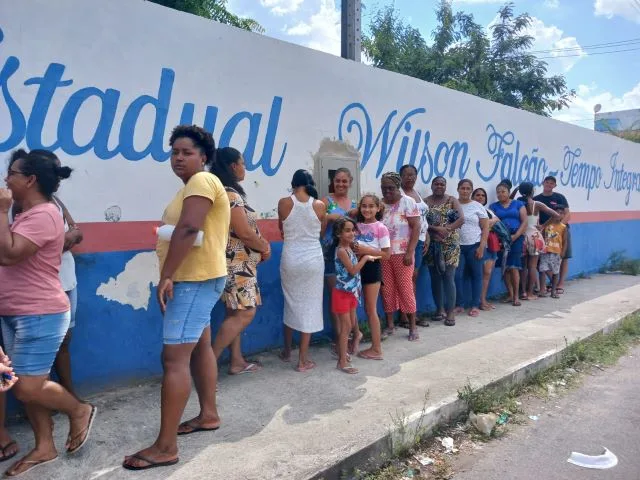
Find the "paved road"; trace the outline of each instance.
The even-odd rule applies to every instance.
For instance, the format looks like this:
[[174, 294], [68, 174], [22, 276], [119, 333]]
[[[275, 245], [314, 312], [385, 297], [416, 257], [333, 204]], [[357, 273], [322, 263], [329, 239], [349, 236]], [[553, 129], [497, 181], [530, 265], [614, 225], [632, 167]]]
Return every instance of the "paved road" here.
[[[546, 402], [546, 411], [541, 411], [539, 420], [529, 426], [518, 427], [504, 438], [487, 444], [481, 451], [459, 459], [456, 463], [454, 480], [640, 480], [640, 346], [621, 359], [618, 365], [586, 378], [583, 386], [567, 395]], [[604, 445], [618, 457], [618, 466], [607, 470], [592, 470], [566, 463], [571, 451], [575, 451], [590, 455], [600, 454]], [[459, 472], [465, 463], [468, 470]]]

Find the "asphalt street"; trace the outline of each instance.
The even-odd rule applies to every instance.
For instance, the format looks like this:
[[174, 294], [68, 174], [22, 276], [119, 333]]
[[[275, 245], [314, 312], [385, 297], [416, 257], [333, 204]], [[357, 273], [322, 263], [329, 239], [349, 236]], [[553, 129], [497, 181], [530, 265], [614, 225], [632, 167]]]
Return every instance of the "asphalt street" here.
[[[482, 449], [469, 454], [461, 454], [454, 462], [454, 480], [640, 480], [640, 347], [636, 347], [620, 360], [617, 365], [588, 375], [581, 386], [565, 395], [543, 401], [525, 402], [527, 414], [538, 415], [539, 419], [526, 426], [517, 426], [501, 439], [487, 443]], [[579, 467], [566, 462], [573, 451], [589, 455], [600, 455], [605, 446], [618, 457], [618, 465], [608, 470], [595, 470]]]

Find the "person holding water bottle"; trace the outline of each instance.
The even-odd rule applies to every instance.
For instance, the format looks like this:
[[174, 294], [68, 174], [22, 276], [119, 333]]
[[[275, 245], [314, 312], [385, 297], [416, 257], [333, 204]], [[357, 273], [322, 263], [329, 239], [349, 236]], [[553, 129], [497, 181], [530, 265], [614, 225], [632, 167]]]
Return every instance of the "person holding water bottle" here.
[[[211, 346], [210, 317], [211, 311], [223, 292], [227, 275], [226, 250], [230, 221], [230, 206], [226, 191], [218, 178], [205, 169], [215, 161], [216, 150], [214, 141], [210, 133], [195, 125], [175, 127], [170, 137], [171, 155], [170, 159], [173, 172], [184, 184], [166, 208], [162, 218], [163, 224], [175, 226], [169, 242], [158, 239], [157, 250], [161, 270], [157, 293], [160, 309], [164, 316], [163, 329], [161, 416], [160, 432], [151, 446], [125, 458], [123, 467], [130, 470], [141, 470], [177, 464], [178, 460], [177, 436], [217, 430], [221, 424], [216, 404], [217, 363]], [[194, 418], [179, 424], [191, 391], [191, 377], [193, 377], [200, 404], [200, 413]], [[195, 248], [194, 243], [201, 230], [203, 234], [202, 245]]]

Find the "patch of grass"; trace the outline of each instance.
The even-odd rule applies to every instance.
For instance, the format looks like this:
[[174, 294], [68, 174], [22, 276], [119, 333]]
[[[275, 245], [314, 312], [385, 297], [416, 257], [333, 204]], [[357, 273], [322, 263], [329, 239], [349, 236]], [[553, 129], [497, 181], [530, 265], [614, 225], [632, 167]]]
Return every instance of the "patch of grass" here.
[[[574, 373], [596, 366], [612, 365], [634, 345], [640, 343], [640, 314], [635, 314], [626, 318], [615, 330], [608, 334], [598, 334], [586, 340], [576, 342], [566, 347], [559, 362], [555, 365], [531, 375], [523, 382], [506, 387], [475, 389], [468, 383], [458, 391], [458, 397], [466, 402], [468, 408], [467, 412], [484, 413], [509, 413], [509, 423], [518, 424], [527, 423], [517, 399], [524, 394], [537, 393], [547, 395], [549, 386], [568, 385], [579, 381], [579, 376]], [[394, 458], [379, 470], [356, 477], [366, 480], [397, 480], [403, 478], [407, 471], [409, 461], [402, 462], [418, 449], [428, 447], [434, 436], [456, 436], [456, 431], [444, 425], [436, 426], [431, 433], [431, 438], [427, 440], [421, 420], [417, 422], [415, 427], [409, 427], [406, 416], [401, 412], [397, 412], [392, 421], [400, 437], [405, 440], [398, 449], [394, 449]], [[427, 478], [438, 480], [447, 480], [453, 478], [454, 473], [449, 458], [441, 454], [432, 454], [427, 452], [436, 462], [429, 468]], [[494, 429], [490, 437], [486, 437], [473, 429], [465, 430], [465, 434], [475, 442], [485, 442], [501, 437], [507, 433], [507, 429], [504, 425]], [[427, 393], [424, 406], [422, 419], [427, 406]]]
[[640, 339], [640, 314], [634, 314], [625, 319], [620, 326], [608, 334], [598, 334], [584, 341], [578, 341], [567, 346], [559, 363], [553, 366], [535, 373], [523, 382], [509, 387], [503, 387], [475, 389], [468, 383], [458, 391], [458, 397], [466, 402], [469, 412], [482, 413], [498, 412], [506, 410], [512, 413], [518, 412], [516, 400], [522, 394], [536, 388], [546, 390], [548, 385], [553, 385], [560, 381], [567, 381], [566, 369], [571, 368], [576, 370], [591, 366], [612, 365], [629, 350], [629, 346]]
[[625, 255], [625, 251], [621, 250], [612, 252], [607, 260], [601, 269], [601, 272], [620, 272], [624, 274], [636, 276], [640, 274], [640, 259], [633, 259], [629, 258]]

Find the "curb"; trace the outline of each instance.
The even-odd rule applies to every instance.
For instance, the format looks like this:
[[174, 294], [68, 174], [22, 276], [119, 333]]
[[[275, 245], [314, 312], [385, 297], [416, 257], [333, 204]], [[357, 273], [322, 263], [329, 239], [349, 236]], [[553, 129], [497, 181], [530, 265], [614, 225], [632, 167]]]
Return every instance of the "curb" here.
[[[395, 456], [394, 452], [401, 448], [410, 446], [416, 432], [420, 430], [431, 433], [435, 427], [450, 423], [468, 412], [466, 404], [455, 395], [446, 398], [434, 405], [429, 406], [423, 410], [407, 415], [403, 426], [399, 427], [395, 425], [391, 426], [388, 433], [331, 466], [307, 478], [307, 480], [349, 480], [359, 478], [356, 473], [370, 471], [378, 468]], [[481, 386], [475, 386], [476, 389], [481, 389], [506, 387], [523, 382], [535, 374], [560, 362], [565, 351], [570, 345], [585, 341], [599, 334], [608, 334], [620, 327], [624, 320], [640, 311], [636, 310], [631, 312], [621, 313], [607, 319], [604, 325], [589, 335], [564, 346], [544, 353], [512, 368], [510, 372], [500, 378]]]

